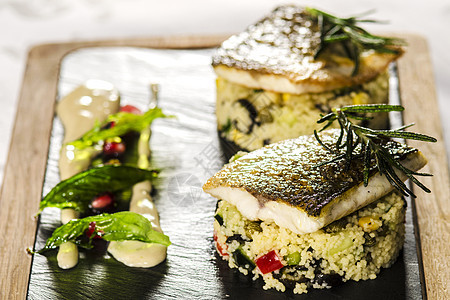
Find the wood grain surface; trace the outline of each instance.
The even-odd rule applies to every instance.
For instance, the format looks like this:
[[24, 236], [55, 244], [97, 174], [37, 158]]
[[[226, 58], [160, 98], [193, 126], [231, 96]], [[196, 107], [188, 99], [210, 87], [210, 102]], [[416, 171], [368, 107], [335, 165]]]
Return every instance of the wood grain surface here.
[[[32, 256], [27, 255], [25, 249], [34, 243], [37, 222], [32, 217], [38, 210], [44, 176], [55, 104], [60, 62], [67, 53], [83, 47], [108, 46], [121, 46], [163, 48], [200, 48], [218, 45], [226, 36], [213, 36], [197, 37], [167, 37], [143, 39], [82, 42], [40, 45], [30, 50], [21, 91], [0, 198], [0, 299], [24, 299], [26, 295]], [[449, 259], [449, 219], [449, 174], [437, 104], [432, 71], [426, 41], [421, 37], [408, 35], [408, 51], [398, 63], [402, 103], [407, 109], [404, 113], [405, 123], [415, 122], [414, 131], [432, 135], [439, 140], [437, 144], [415, 143], [410, 144], [419, 147], [430, 161], [425, 170], [435, 175], [421, 180], [434, 192], [427, 194], [418, 189], [413, 190], [419, 198], [416, 202], [418, 227], [423, 264], [426, 293], [429, 299], [444, 299], [449, 297], [448, 282], [450, 276]]]
[[428, 194], [415, 187], [414, 192], [417, 196], [415, 203], [416, 208], [425, 280], [426, 293], [429, 299], [450, 299], [449, 287], [450, 271], [450, 191], [449, 172], [444, 140], [442, 132], [431, 64], [427, 42], [419, 36], [410, 35], [407, 40], [409, 45], [406, 55], [398, 63], [400, 83], [401, 100], [406, 109], [403, 115], [405, 124], [413, 123], [417, 124], [410, 130], [433, 136], [439, 140], [436, 144], [412, 141], [408, 142], [411, 146], [419, 148], [428, 159], [428, 164], [420, 171], [431, 173], [434, 177], [423, 177], [419, 179], [433, 192]]

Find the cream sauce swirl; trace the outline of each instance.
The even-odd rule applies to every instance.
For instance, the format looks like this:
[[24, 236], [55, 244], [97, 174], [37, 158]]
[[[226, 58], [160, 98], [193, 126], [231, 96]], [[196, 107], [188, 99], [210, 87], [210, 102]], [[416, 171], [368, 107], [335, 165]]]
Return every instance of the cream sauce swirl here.
[[[96, 122], [104, 122], [108, 116], [120, 110], [120, 98], [119, 93], [111, 83], [99, 80], [90, 80], [78, 87], [59, 102], [57, 108], [57, 114], [63, 123], [65, 130], [64, 144], [62, 148], [59, 163], [61, 181], [89, 168], [92, 158], [102, 151], [101, 146], [96, 146], [81, 150], [77, 150], [66, 143], [79, 138], [94, 126]], [[109, 242], [108, 251], [115, 259], [129, 266], [138, 267], [152, 267], [165, 260], [167, 247], [159, 244], [136, 241]], [[151, 185], [149, 181], [136, 184], [133, 188], [130, 204], [130, 211], [138, 213], [150, 220], [154, 229], [161, 232], [158, 213], [150, 195]], [[75, 244], [69, 242], [61, 245], [57, 256], [58, 264], [61, 268], [66, 269], [74, 267], [78, 261], [78, 250]], [[142, 131], [138, 143], [138, 168], [148, 168], [150, 152], [149, 141], [151, 133], [149, 128]], [[63, 224], [80, 216], [74, 209], [62, 209], [61, 214], [61, 220]]]

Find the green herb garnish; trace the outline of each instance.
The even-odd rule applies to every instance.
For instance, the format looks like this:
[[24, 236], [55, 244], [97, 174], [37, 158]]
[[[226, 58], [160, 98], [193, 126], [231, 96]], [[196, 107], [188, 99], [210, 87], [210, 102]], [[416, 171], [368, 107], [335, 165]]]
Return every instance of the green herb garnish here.
[[400, 46], [406, 44], [403, 40], [398, 38], [384, 37], [371, 34], [362, 28], [358, 26], [358, 23], [377, 23], [379, 21], [367, 19], [360, 19], [364, 15], [345, 18], [340, 18], [313, 8], [306, 8], [306, 10], [318, 19], [320, 31], [320, 44], [318, 49], [315, 54], [316, 58], [326, 49], [333, 45], [340, 45], [346, 56], [354, 62], [354, 68], [351, 76], [357, 75], [360, 63], [360, 55], [363, 50], [374, 50], [378, 52], [399, 54], [400, 50], [395, 46]]
[[400, 179], [395, 172], [395, 168], [403, 173], [415, 184], [428, 193], [431, 191], [413, 176], [432, 176], [431, 174], [415, 172], [405, 167], [391, 154], [385, 140], [392, 138], [409, 139], [430, 142], [437, 142], [435, 138], [422, 134], [402, 131], [410, 127], [415, 124], [407, 125], [397, 129], [389, 130], [374, 130], [354, 124], [350, 119], [359, 120], [369, 120], [373, 118], [363, 115], [369, 113], [384, 113], [394, 111], [404, 111], [403, 107], [399, 105], [376, 104], [374, 105], [356, 105], [346, 106], [339, 108], [333, 108], [331, 113], [321, 117], [316, 123], [327, 123], [319, 132], [332, 125], [334, 121], [338, 121], [340, 128], [340, 134], [335, 145], [335, 149], [330, 148], [322, 142], [316, 130], [314, 132], [315, 137], [324, 148], [331, 152], [340, 152], [341, 148], [345, 150], [343, 154], [340, 154], [335, 158], [320, 165], [327, 164], [341, 159], [345, 159], [348, 167], [353, 159], [358, 158], [363, 159], [364, 169], [364, 185], [367, 187], [372, 160], [375, 160], [377, 169], [381, 174], [385, 175], [389, 182], [405, 196], [409, 195], [415, 197], [413, 193]]
[[[68, 144], [73, 145], [76, 149], [81, 150], [91, 146], [94, 144], [107, 139], [123, 135], [131, 131], [139, 132], [150, 126], [151, 123], [157, 118], [167, 117], [160, 108], [156, 107], [147, 111], [142, 115], [124, 112], [120, 112], [109, 116], [105, 122], [101, 124], [97, 123], [94, 127], [86, 133], [79, 139]], [[114, 126], [107, 128], [105, 127], [113, 121]]]
[[[107, 241], [114, 241], [135, 240], [150, 243], [156, 243], [168, 246], [171, 244], [169, 237], [153, 229], [150, 221], [143, 216], [134, 212], [124, 211], [119, 213], [98, 215], [70, 221], [66, 224], [59, 227], [54, 231], [52, 235], [47, 241], [43, 249], [36, 251], [39, 253], [59, 247], [63, 243], [68, 242], [72, 242], [79, 246], [87, 249], [92, 248], [92, 241], [94, 237], [98, 236]], [[79, 238], [84, 235], [89, 228], [94, 225], [93, 230], [87, 239]]]
[[139, 182], [156, 178], [157, 172], [124, 165], [107, 165], [105, 166], [93, 168], [75, 175], [57, 184], [43, 199], [40, 204], [41, 211], [46, 207], [71, 208], [81, 212], [86, 212], [92, 199], [100, 193], [122, 191]]

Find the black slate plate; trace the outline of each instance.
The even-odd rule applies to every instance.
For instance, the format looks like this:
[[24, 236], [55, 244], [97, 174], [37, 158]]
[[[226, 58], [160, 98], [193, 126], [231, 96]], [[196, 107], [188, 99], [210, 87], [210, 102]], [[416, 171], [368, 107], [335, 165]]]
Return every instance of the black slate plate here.
[[[349, 282], [329, 290], [313, 290], [304, 295], [294, 295], [290, 292], [282, 293], [273, 290], [265, 291], [261, 280], [254, 281], [232, 269], [215, 253], [212, 237], [213, 217], [216, 201], [201, 191], [202, 184], [224, 164], [226, 158], [217, 136], [215, 114], [215, 77], [210, 66], [211, 49], [197, 50], [163, 50], [128, 48], [86, 48], [72, 53], [63, 59], [57, 94], [63, 96], [87, 79], [95, 78], [110, 81], [120, 90], [123, 104], [133, 104], [144, 109], [150, 96], [149, 83], [159, 83], [161, 87], [159, 106], [168, 114], [177, 115], [176, 119], [154, 121], [151, 144], [153, 166], [162, 170], [154, 188], [154, 199], [159, 211], [162, 228], [170, 237], [173, 244], [169, 247], [166, 261], [154, 268], [144, 269], [126, 267], [102, 251], [80, 252], [80, 261], [73, 270], [60, 270], [56, 261], [56, 250], [45, 255], [34, 255], [28, 291], [28, 299], [241, 299], [418, 299], [422, 298], [415, 238], [410, 205], [407, 216], [407, 233], [405, 246], [397, 262], [390, 268], [382, 271], [376, 280]], [[57, 165], [63, 130], [59, 120], [55, 117], [43, 193], [47, 193], [59, 180]], [[59, 210], [47, 208], [41, 215], [37, 232], [35, 247], [39, 250], [59, 223]], [[398, 101], [397, 87], [394, 69], [391, 89], [394, 100]]]

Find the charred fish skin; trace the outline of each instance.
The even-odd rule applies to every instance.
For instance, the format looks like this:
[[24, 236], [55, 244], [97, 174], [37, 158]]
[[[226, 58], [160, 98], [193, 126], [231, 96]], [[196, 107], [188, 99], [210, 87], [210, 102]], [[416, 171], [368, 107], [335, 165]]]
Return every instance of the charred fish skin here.
[[[227, 165], [204, 184], [204, 190], [214, 196], [230, 202], [238, 207], [244, 215], [250, 219], [271, 219], [281, 226], [285, 226], [292, 230], [301, 234], [314, 231], [374, 201], [391, 191], [392, 187], [383, 176], [376, 172], [375, 164], [372, 165], [371, 176], [368, 187], [363, 187], [363, 161], [355, 160], [347, 167], [344, 160], [318, 166], [321, 163], [329, 161], [337, 156], [322, 147], [313, 136], [303, 136], [298, 138], [272, 144], [248, 154]], [[418, 170], [427, 162], [419, 150], [391, 141], [389, 147], [392, 154], [398, 159], [405, 163], [408, 168]], [[339, 137], [339, 130], [327, 130], [320, 135], [323, 142], [330, 145]], [[241, 199], [234, 199], [236, 195]]]
[[276, 8], [273, 12], [256, 23], [240, 34], [232, 37], [223, 43], [213, 58], [212, 66], [226, 65], [224, 66], [250, 71], [255, 71], [263, 73], [288, 75], [293, 79], [300, 74], [305, 78], [309, 77], [314, 71], [320, 69], [323, 63], [319, 62], [313, 64], [315, 51], [317, 50], [320, 44], [320, 36], [318, 24], [313, 19], [304, 9], [293, 6], [284, 6]]
[[260, 88], [272, 91], [296, 94], [307, 93], [317, 93], [360, 84], [372, 80], [385, 71], [390, 62], [398, 58], [404, 52], [400, 46], [396, 47], [397, 53], [380, 53], [370, 50], [362, 51], [360, 58], [361, 62], [358, 73], [351, 75], [354, 65], [352, 61], [340, 54], [339, 50], [321, 54], [317, 60], [315, 55], [321, 44], [321, 35], [317, 17], [312, 16], [306, 9], [295, 5], [285, 5], [277, 8], [267, 16], [256, 23], [248, 27], [246, 31], [231, 37], [222, 44], [213, 58], [212, 64], [218, 76], [230, 81], [252, 88]]
[[[205, 184], [206, 187], [225, 185], [234, 188], [243, 188], [257, 198], [273, 201], [280, 201], [292, 206], [298, 207], [315, 217], [319, 216], [324, 207], [335, 198], [363, 181], [363, 163], [361, 159], [353, 161], [347, 171], [345, 160], [318, 166], [321, 163], [331, 160], [337, 156], [322, 147], [316, 140], [314, 136], [304, 136], [297, 139], [293, 139], [270, 145], [250, 153], [225, 167]], [[399, 143], [390, 143], [397, 148], [391, 152], [398, 153], [397, 158], [402, 159], [412, 152], [417, 154], [418, 150]], [[339, 130], [333, 130], [321, 135], [324, 142], [330, 144], [338, 138]], [[375, 172], [375, 166], [372, 166], [371, 173]]]

